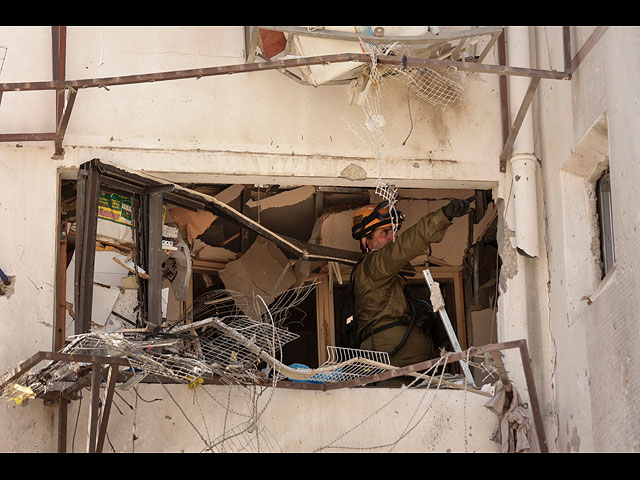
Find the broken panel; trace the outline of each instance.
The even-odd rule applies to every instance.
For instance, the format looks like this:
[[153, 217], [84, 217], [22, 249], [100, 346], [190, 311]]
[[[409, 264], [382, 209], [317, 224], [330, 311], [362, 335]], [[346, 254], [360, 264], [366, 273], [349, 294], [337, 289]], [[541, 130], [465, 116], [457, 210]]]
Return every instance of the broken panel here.
[[[369, 53], [376, 51], [387, 54], [389, 48], [401, 46], [404, 55], [417, 58], [473, 62], [482, 63], [502, 32], [502, 27], [482, 27], [469, 29], [450, 27], [402, 26], [317, 26], [309, 27], [287, 26], [254, 26], [249, 28], [248, 62], [252, 62], [259, 57], [266, 60], [271, 60], [292, 55], [300, 57], [309, 57], [351, 53], [356, 54]], [[358, 77], [365, 68], [365, 64], [358, 62], [345, 62], [336, 64], [310, 65], [292, 69], [281, 69], [282, 73], [300, 83], [316, 86], [338, 84], [348, 82]], [[431, 73], [436, 73], [430, 69], [426, 69]]]

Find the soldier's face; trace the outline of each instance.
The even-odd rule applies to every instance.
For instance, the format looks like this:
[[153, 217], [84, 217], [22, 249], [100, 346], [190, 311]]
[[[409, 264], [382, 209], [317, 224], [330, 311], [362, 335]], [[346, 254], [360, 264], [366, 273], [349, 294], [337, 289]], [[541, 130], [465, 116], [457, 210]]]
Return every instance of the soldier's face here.
[[367, 244], [368, 248], [372, 251], [378, 250], [382, 248], [389, 243], [393, 241], [393, 230], [391, 226], [390, 226], [377, 229], [373, 232], [370, 239], [366, 239]]

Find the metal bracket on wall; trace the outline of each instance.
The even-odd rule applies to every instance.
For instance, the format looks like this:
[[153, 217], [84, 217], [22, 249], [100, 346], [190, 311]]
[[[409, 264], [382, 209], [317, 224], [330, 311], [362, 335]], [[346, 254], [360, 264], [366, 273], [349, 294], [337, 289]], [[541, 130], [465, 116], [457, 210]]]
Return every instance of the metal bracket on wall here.
[[[500, 78], [500, 92], [503, 132], [503, 149], [500, 156], [500, 171], [505, 173], [507, 159], [511, 152], [514, 143], [533, 99], [541, 78], [552, 78], [536, 73], [532, 69], [531, 82], [511, 127], [509, 117], [509, 108], [507, 96], [507, 79]], [[557, 79], [571, 80], [580, 63], [609, 27], [603, 26], [597, 27], [582, 47], [572, 59], [570, 42], [571, 35], [569, 26], [563, 26], [563, 42], [564, 70]], [[506, 65], [507, 61], [505, 50], [505, 37], [503, 32], [498, 41], [498, 47], [500, 63]]]
[[[402, 44], [410, 49], [416, 57], [432, 59], [438, 61], [447, 59], [453, 61], [468, 62], [481, 64], [489, 53], [502, 32], [502, 26], [479, 27], [451, 32], [429, 33], [421, 35], [387, 35], [382, 27], [377, 27], [372, 34], [332, 30], [328, 27], [265, 26], [252, 26], [246, 27], [246, 51], [248, 64], [260, 59], [269, 61], [275, 57], [270, 51], [274, 48], [262, 45], [275, 37], [281, 49], [276, 56], [286, 56], [291, 54], [292, 47], [301, 36], [321, 40], [348, 42], [359, 44], [388, 46], [394, 44]], [[289, 69], [285, 67], [278, 72], [303, 85], [314, 85]], [[489, 37], [480, 55], [463, 56], [463, 52], [476, 46], [482, 37]], [[352, 78], [328, 81], [322, 85], [339, 85], [349, 83]]]
[[[87, 453], [100, 453], [103, 447], [116, 383], [119, 366], [131, 366], [125, 358], [54, 352], [46, 352], [40, 351], [23, 362], [15, 369], [4, 376], [0, 384], [0, 392], [12, 384], [19, 384], [21, 377], [32, 375], [32, 369], [41, 362], [47, 360], [60, 363], [79, 364], [86, 364], [91, 365], [91, 369], [86, 369], [68, 386], [60, 390], [47, 392], [39, 396], [48, 404], [52, 404], [59, 400], [65, 407], [67, 402], [79, 398], [78, 392], [88, 386], [91, 392], [89, 412], [87, 443]], [[58, 452], [63, 454], [66, 450], [67, 436], [66, 408], [61, 411], [61, 417], [58, 424]], [[101, 383], [104, 373], [108, 373], [105, 397], [101, 398]]]
[[[0, 101], [4, 92], [17, 92], [41, 90], [55, 90], [59, 100], [64, 89], [73, 89], [73, 98], [70, 94], [64, 114], [61, 109], [61, 101], [57, 102], [57, 131], [52, 133], [22, 133], [0, 134], [0, 142], [37, 141], [54, 141], [56, 145], [54, 159], [63, 154], [62, 145], [77, 90], [83, 88], [106, 88], [113, 85], [127, 85], [194, 78], [271, 70], [287, 72], [292, 68], [304, 66], [346, 62], [367, 63], [371, 61], [370, 55], [353, 53], [291, 58], [253, 62], [255, 55], [248, 53], [248, 63], [244, 64], [113, 77], [72, 80], [63, 79], [64, 60], [63, 55], [66, 50], [66, 29], [58, 47], [54, 44], [54, 58], [57, 54], [59, 65], [54, 65], [54, 81], [0, 83]], [[608, 27], [598, 27], [571, 62], [567, 59], [570, 54], [569, 41], [569, 27], [563, 27], [564, 71], [509, 67], [505, 58], [499, 55], [505, 64], [489, 65], [481, 63], [497, 41], [499, 52], [504, 41], [503, 27], [486, 27], [455, 34], [459, 36], [433, 35], [429, 37], [403, 38], [405, 42], [428, 42], [459, 41], [450, 53], [459, 52], [466, 37], [482, 34], [492, 36], [487, 46], [475, 61], [454, 60], [380, 55], [376, 60], [379, 64], [456, 70], [505, 76], [515, 75], [562, 80], [569, 80], [581, 61]], [[293, 30], [297, 27], [254, 27], [252, 28], [286, 31], [300, 35], [328, 36], [333, 39], [350, 37], [344, 32]], [[351, 40], [366, 40], [372, 42], [387, 42], [395, 37], [363, 36], [359, 34], [351, 34]], [[506, 82], [500, 81], [503, 122], [503, 139], [506, 143], [507, 135], [504, 131], [504, 116], [509, 114], [505, 104], [503, 91], [506, 87]], [[249, 48], [257, 47], [255, 32], [249, 41]], [[510, 135], [515, 138], [518, 129], [513, 128]], [[53, 33], [55, 39], [63, 30]], [[501, 172], [507, 167], [501, 163]], [[53, 27], [63, 29], [67, 27]]]

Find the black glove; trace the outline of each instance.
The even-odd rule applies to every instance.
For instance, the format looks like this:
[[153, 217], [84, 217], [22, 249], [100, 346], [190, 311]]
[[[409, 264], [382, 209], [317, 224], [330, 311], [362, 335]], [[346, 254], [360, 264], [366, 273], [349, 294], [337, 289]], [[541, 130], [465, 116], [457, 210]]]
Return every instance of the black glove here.
[[470, 209], [468, 200], [463, 199], [454, 199], [447, 205], [443, 208], [443, 212], [446, 217], [451, 221], [455, 217], [459, 217], [464, 215], [468, 213]]

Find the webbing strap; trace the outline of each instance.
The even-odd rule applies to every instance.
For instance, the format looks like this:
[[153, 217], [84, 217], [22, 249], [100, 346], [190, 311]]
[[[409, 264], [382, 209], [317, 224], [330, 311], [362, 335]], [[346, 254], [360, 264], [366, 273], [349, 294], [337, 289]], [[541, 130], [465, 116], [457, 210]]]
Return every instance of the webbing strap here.
[[360, 336], [360, 342], [362, 342], [367, 339], [367, 338], [380, 332], [393, 327], [407, 324], [406, 321], [402, 320], [398, 320], [389, 324], [379, 327], [365, 334]]

